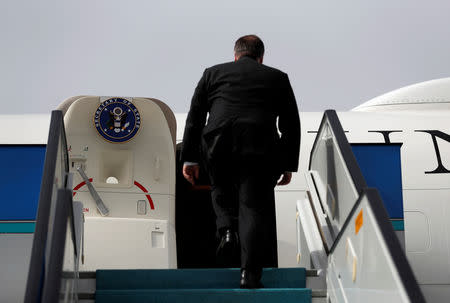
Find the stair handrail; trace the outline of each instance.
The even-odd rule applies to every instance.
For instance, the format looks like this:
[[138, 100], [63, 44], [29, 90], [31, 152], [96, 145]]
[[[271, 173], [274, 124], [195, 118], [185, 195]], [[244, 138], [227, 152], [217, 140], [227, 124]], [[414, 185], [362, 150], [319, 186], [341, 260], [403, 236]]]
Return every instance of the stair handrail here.
[[[78, 264], [79, 243], [75, 234], [75, 225], [73, 211], [71, 178], [69, 172], [67, 145], [62, 111], [52, 111], [41, 184], [36, 222], [25, 294], [25, 303], [48, 302], [56, 302], [59, 298], [59, 292], [66, 238], [66, 229], [68, 224], [71, 231], [71, 242], [74, 248], [75, 268]], [[77, 275], [76, 267], [73, 274]]]
[[309, 163], [309, 170], [306, 177], [316, 195], [313, 196], [319, 199], [310, 202], [315, 204], [313, 208], [316, 213], [317, 224], [322, 235], [325, 248], [327, 253], [333, 244], [334, 240], [339, 233], [342, 225], [362, 191], [367, 185], [349, 144], [343, 128], [337, 115], [335, 110], [326, 110], [324, 114], [311, 151]]
[[[400, 302], [422, 303], [426, 302], [422, 292], [418, 284], [412, 269], [390, 221], [389, 217], [380, 195], [376, 188], [365, 188], [362, 192], [343, 225], [341, 230], [329, 252], [329, 259], [333, 259], [333, 264], [329, 264], [327, 274], [330, 275], [327, 280], [332, 281], [335, 275], [339, 276], [340, 282], [335, 284], [339, 284], [343, 292], [351, 287], [353, 296], [358, 290], [362, 293], [357, 297], [362, 299], [366, 296], [374, 297], [378, 294], [374, 294], [370, 295], [370, 290], [366, 284], [365, 288], [357, 288], [360, 286], [354, 282], [361, 279], [360, 275], [364, 275], [362, 264], [359, 266], [360, 270], [357, 274], [355, 262], [352, 269], [353, 281], [348, 281], [349, 270], [342, 269], [341, 265], [347, 263], [352, 258], [351, 251], [356, 252], [353, 258], [358, 262], [363, 262], [372, 263], [368, 260], [364, 260], [358, 252], [361, 248], [356, 246], [349, 248], [349, 246], [358, 245], [357, 238], [361, 228], [365, 226], [369, 225], [369, 220], [374, 219], [376, 228], [381, 236], [382, 244], [386, 246], [386, 250], [381, 248], [375, 252], [372, 252], [377, 259], [381, 259], [376, 266], [380, 267], [383, 262], [393, 267], [393, 271], [392, 275], [397, 277], [390, 280], [395, 281], [399, 287], [397, 291], [392, 293], [391, 301], [385, 295], [379, 296], [384, 298], [385, 302]], [[381, 278], [372, 273], [372, 277], [362, 279], [367, 284], [369, 279], [375, 282]], [[335, 292], [339, 292], [333, 287], [327, 286]], [[340, 249], [340, 253], [335, 256], [337, 249]], [[375, 238], [370, 241], [378, 243]], [[368, 212], [373, 214], [370, 218]], [[343, 259], [344, 251], [347, 253]], [[392, 286], [391, 292], [396, 287]], [[341, 269], [344, 272], [336, 272]], [[347, 282], [345, 276], [347, 271]], [[386, 276], [385, 279], [390, 278]]]
[[[311, 201], [311, 209], [315, 212], [316, 222], [320, 230], [328, 228], [335, 233], [331, 244], [326, 251], [328, 255], [327, 281], [334, 286], [328, 287], [331, 302], [340, 302], [338, 298], [353, 295], [359, 290], [364, 296], [371, 291], [367, 286], [360, 288], [355, 282], [358, 250], [354, 250], [353, 246], [360, 247], [361, 234], [357, 236], [360, 228], [368, 225], [371, 220], [378, 232], [374, 234], [381, 235], [378, 244], [387, 248], [374, 257], [383, 257], [387, 267], [393, 270], [394, 281], [399, 281], [399, 285], [392, 294], [394, 298], [402, 297], [402, 302], [412, 302], [423, 303], [425, 300], [409, 263], [390, 222], [388, 215], [377, 189], [368, 188], [366, 183], [335, 110], [326, 110], [324, 115], [311, 152], [308, 177], [312, 180], [312, 186], [316, 193], [319, 201]], [[354, 193], [346, 195], [347, 201], [334, 200], [334, 207], [340, 207], [339, 202], [346, 203], [346, 209], [339, 221], [333, 225], [333, 211], [329, 204], [329, 199], [338, 199], [337, 183], [331, 190], [329, 174], [337, 171], [343, 179], [347, 173], [349, 177], [349, 183], [338, 183], [341, 185], [350, 186]], [[337, 169], [334, 160], [342, 160], [343, 167]], [[353, 265], [346, 268], [353, 252], [354, 254]], [[353, 281], [345, 281], [353, 270]], [[328, 222], [318, 220], [319, 215]], [[336, 181], [331, 175], [331, 182]], [[323, 240], [326, 248], [328, 243]], [[365, 216], [362, 207], [366, 210]], [[360, 256], [359, 262], [364, 259]], [[346, 294], [347, 289], [351, 291]]]

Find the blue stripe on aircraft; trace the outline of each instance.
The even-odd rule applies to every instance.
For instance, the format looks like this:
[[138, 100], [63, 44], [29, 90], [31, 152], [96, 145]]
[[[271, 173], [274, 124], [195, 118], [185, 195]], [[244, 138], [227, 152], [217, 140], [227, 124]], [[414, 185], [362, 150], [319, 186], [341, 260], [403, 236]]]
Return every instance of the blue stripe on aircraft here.
[[2, 173], [0, 176], [0, 220], [7, 221], [31, 221], [36, 219], [37, 209], [46, 148], [46, 145], [0, 145], [0, 156], [2, 160]]
[[377, 188], [383, 200], [386, 209], [390, 218], [400, 219], [404, 218], [403, 209], [402, 182], [400, 149], [401, 144], [352, 144], [352, 149], [356, 159], [369, 187]]

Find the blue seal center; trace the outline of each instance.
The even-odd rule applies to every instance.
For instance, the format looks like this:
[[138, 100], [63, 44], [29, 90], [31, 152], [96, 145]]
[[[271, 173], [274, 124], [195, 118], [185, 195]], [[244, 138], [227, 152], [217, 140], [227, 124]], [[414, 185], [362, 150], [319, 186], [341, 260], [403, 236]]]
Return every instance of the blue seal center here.
[[110, 142], [117, 143], [127, 142], [135, 136], [139, 129], [141, 124], [141, 120], [140, 115], [136, 107], [128, 100], [121, 98], [112, 98], [103, 102], [97, 109], [94, 116], [94, 124], [99, 134], [105, 139]]

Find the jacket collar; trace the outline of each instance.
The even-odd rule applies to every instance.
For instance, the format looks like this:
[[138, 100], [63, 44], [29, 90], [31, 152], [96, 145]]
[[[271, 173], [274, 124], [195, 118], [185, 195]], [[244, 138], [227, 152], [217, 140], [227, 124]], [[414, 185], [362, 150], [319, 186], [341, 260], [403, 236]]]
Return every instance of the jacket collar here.
[[248, 60], [246, 59], [250, 59], [256, 61], [256, 58], [252, 57], [254, 56], [248, 55], [243, 55], [237, 60], [239, 61], [243, 59]]

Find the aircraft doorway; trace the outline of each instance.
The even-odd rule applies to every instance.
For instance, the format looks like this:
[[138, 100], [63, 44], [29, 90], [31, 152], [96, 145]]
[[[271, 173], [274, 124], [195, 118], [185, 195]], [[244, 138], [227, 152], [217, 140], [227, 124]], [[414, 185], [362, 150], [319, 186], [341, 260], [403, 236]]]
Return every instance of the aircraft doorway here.
[[177, 250], [177, 260], [178, 268], [214, 268], [219, 266], [216, 262], [216, 249], [218, 244], [218, 240], [216, 236], [215, 214], [212, 206], [209, 187], [205, 172], [201, 170], [199, 184], [194, 187], [183, 178], [182, 171], [183, 163], [179, 162], [180, 157], [181, 143], [177, 145], [177, 149], [176, 186], [176, 228]]

